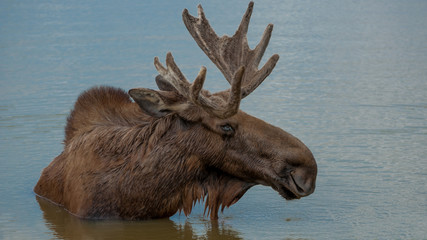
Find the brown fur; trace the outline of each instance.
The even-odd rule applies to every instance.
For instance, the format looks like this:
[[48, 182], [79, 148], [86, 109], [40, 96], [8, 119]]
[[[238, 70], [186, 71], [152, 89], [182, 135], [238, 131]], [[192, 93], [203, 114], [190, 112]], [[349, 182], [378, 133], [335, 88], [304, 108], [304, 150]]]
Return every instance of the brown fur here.
[[[273, 186], [269, 171], [260, 170], [275, 165], [273, 160], [281, 149], [270, 151], [271, 146], [267, 146], [269, 140], [256, 135], [268, 133], [275, 137], [277, 129], [269, 125], [257, 127], [262, 121], [240, 112], [234, 117], [233, 122], [239, 122], [239, 127], [235, 125], [236, 131], [243, 131], [232, 137], [219, 134], [215, 128], [216, 121], [225, 121], [201, 116], [196, 107], [191, 106], [178, 113], [172, 112], [163, 117], [153, 117], [142, 112], [138, 105], [130, 100], [129, 95], [121, 90], [108, 87], [95, 87], [79, 97], [67, 121], [64, 151], [46, 167], [34, 189], [35, 193], [60, 205], [79, 217], [102, 219], [146, 219], [168, 217], [181, 210], [188, 216], [195, 202], [206, 199], [206, 208], [213, 219], [217, 218], [219, 209], [232, 205], [252, 186], [259, 183]], [[267, 156], [271, 164], [258, 164]], [[253, 131], [245, 133], [245, 121]], [[285, 133], [283, 140], [295, 140]], [[248, 143], [242, 144], [247, 139], [254, 149], [248, 149]], [[261, 158], [255, 158], [252, 154], [259, 154]], [[300, 147], [301, 143], [297, 141], [295, 146]], [[246, 161], [246, 167], [241, 161]], [[306, 153], [309, 149], [303, 148]]]

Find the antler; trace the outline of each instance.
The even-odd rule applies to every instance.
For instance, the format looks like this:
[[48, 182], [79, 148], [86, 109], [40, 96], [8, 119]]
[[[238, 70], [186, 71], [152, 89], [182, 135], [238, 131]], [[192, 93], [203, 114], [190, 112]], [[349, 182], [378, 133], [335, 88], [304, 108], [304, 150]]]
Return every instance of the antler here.
[[[254, 50], [249, 49], [246, 36], [254, 2], [250, 2], [247, 10], [236, 33], [232, 37], [224, 36], [219, 38], [211, 27], [203, 12], [201, 5], [198, 6], [198, 18], [189, 15], [187, 8], [183, 12], [183, 20], [188, 30], [197, 43], [210, 59], [220, 70], [231, 85], [231, 89], [219, 92], [212, 95], [207, 91], [202, 90], [206, 75], [206, 68], [202, 67], [198, 75], [192, 84], [189, 83], [176, 64], [170, 52], [166, 55], [166, 68], [160, 63], [157, 57], [154, 60], [154, 64], [161, 77], [161, 81], [165, 81], [174, 87], [177, 92], [201, 107], [210, 114], [220, 118], [227, 118], [237, 113], [241, 99], [245, 97], [255, 90], [272, 71], [280, 56], [275, 53], [259, 71], [258, 66], [265, 51], [271, 36], [273, 25], [269, 24], [264, 32], [261, 40]], [[228, 100], [223, 99], [228, 95]]]
[[206, 69], [203, 65], [192, 85], [191, 85], [176, 64], [171, 53], [169, 52], [166, 57], [166, 69], [160, 62], [156, 56], [154, 60], [154, 65], [162, 77], [176, 89], [178, 93], [200, 106], [207, 112], [210, 114], [220, 118], [227, 118], [237, 113], [241, 98], [241, 84], [243, 75], [245, 71], [244, 67], [239, 68], [233, 79], [228, 101], [225, 103], [223, 98], [216, 96], [205, 96], [206, 93], [201, 92], [206, 76]]
[[258, 66], [269, 42], [273, 28], [273, 24], [269, 24], [265, 30], [259, 44], [252, 50], [248, 47], [247, 36], [248, 27], [253, 9], [254, 2], [250, 2], [247, 10], [242, 19], [239, 27], [235, 33], [231, 38], [227, 36], [223, 36], [219, 38], [206, 19], [202, 6], [198, 4], [198, 19], [189, 14], [187, 8], [183, 12], [183, 20], [188, 30], [199, 46], [211, 60], [220, 70], [231, 85], [233, 77], [240, 66], [245, 66], [246, 70], [242, 82], [242, 98], [247, 96], [260, 85], [267, 76], [271, 73], [280, 56], [275, 53], [259, 71]]

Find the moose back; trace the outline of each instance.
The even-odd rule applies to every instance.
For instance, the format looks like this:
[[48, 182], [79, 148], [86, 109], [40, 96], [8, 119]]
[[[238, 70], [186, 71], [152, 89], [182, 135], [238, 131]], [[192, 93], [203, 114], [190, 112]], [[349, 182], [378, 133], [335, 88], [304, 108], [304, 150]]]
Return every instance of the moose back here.
[[185, 8], [183, 15], [184, 24], [199, 46], [219, 69], [230, 84], [230, 89], [214, 93], [202, 89], [207, 70], [204, 66], [191, 84], [182, 73], [169, 52], [166, 57], [166, 67], [155, 57], [154, 64], [159, 74], [156, 79], [159, 90], [140, 88], [132, 89], [127, 93], [122, 90], [110, 87], [95, 87], [81, 94], [67, 120], [63, 152], [44, 169], [34, 189], [36, 194], [66, 208], [71, 213], [79, 217], [94, 219], [148, 219], [170, 217], [179, 210], [188, 215], [197, 201], [205, 201], [205, 209], [212, 219], [217, 219], [219, 211], [237, 202], [250, 187], [259, 184], [270, 186], [286, 199], [298, 199], [314, 192], [317, 170], [317, 165], [311, 152], [300, 140], [288, 133], [240, 110], [240, 101], [258, 87], [271, 72], [279, 59], [278, 54], [273, 55], [259, 70], [259, 64], [271, 37], [273, 25], [268, 25], [258, 45], [253, 49], [249, 48], [246, 36], [253, 5], [251, 1], [235, 34], [231, 37], [226, 36], [218, 37], [205, 17], [202, 7], [198, 5], [198, 17], [191, 16]]

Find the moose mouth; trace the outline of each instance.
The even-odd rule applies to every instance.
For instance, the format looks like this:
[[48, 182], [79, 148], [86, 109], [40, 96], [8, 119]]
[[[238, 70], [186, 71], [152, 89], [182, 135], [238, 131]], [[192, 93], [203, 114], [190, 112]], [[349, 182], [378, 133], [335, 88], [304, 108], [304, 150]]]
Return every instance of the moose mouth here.
[[[302, 197], [295, 193], [298, 189], [299, 188], [291, 174], [289, 181], [290, 180], [288, 184], [286, 184], [282, 181], [278, 181], [277, 183], [273, 185], [273, 189], [274, 189], [283, 197], [287, 200], [299, 199]], [[296, 190], [292, 190], [293, 187]]]
[[279, 192], [279, 194], [287, 200], [299, 199], [300, 197], [298, 196], [286, 187], [284, 186], [280, 186], [277, 191]]

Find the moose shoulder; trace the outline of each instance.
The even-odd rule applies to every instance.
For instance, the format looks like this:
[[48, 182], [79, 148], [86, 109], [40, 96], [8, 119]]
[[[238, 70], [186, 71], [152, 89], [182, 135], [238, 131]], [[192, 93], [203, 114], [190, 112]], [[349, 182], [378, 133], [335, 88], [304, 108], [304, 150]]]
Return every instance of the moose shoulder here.
[[203, 66], [192, 84], [182, 74], [170, 53], [167, 54], [165, 68], [156, 57], [154, 63], [159, 74], [156, 79], [159, 90], [139, 88], [131, 90], [127, 93], [119, 89], [108, 87], [95, 87], [81, 94], [67, 120], [63, 152], [46, 167], [34, 189], [36, 194], [64, 207], [71, 213], [83, 218], [100, 219], [147, 219], [169, 217], [181, 210], [188, 216], [195, 201], [205, 200], [205, 208], [212, 219], [216, 219], [219, 211], [237, 202], [249, 188], [257, 184], [270, 186], [287, 199], [296, 199], [309, 195], [314, 191], [317, 172], [316, 162], [310, 150], [298, 139], [286, 132], [239, 110], [240, 101], [258, 87], [271, 72], [278, 60], [278, 55], [273, 55], [260, 70], [258, 66], [270, 39], [273, 26], [268, 25], [261, 40], [254, 50], [248, 48], [246, 34], [253, 6], [251, 2], [234, 37], [218, 37], [210, 26], [200, 5], [197, 19], [184, 10], [183, 19], [188, 30], [201, 48], [221, 71], [232, 88], [212, 94], [202, 88], [207, 72]]

